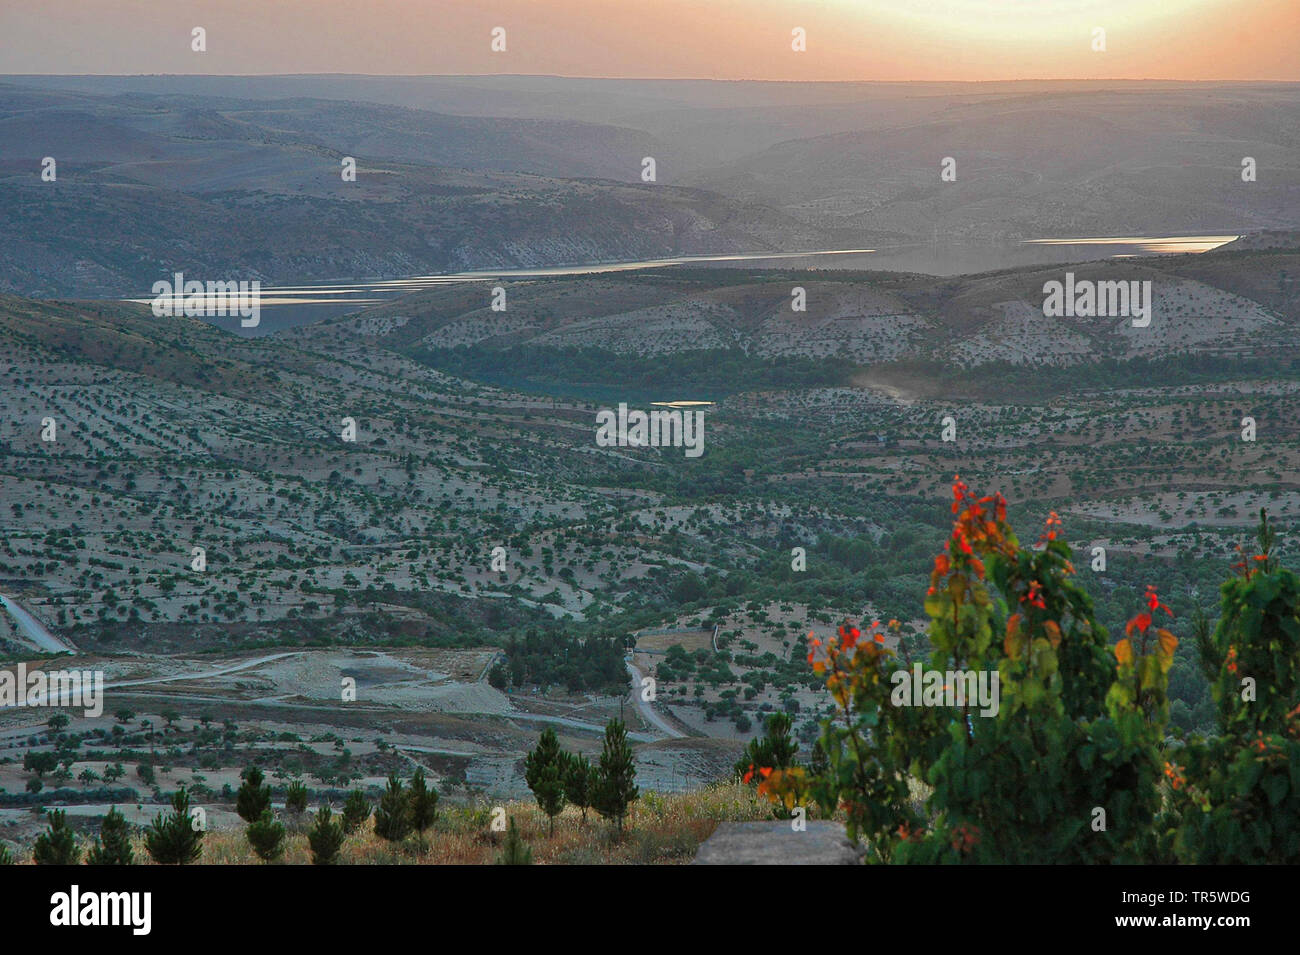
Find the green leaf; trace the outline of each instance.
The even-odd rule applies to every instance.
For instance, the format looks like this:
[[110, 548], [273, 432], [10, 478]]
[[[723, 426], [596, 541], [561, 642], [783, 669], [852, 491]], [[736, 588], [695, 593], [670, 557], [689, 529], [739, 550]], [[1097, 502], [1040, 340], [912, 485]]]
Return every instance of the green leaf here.
[[1273, 774], [1263, 778], [1262, 787], [1269, 799], [1270, 806], [1275, 806], [1285, 798], [1289, 789], [1289, 781], [1287, 775]]

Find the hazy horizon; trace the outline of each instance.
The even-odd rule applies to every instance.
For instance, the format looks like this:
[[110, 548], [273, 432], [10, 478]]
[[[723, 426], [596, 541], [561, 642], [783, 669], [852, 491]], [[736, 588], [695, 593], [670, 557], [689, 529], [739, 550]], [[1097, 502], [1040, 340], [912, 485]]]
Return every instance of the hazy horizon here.
[[[663, 0], [652, 10], [594, 0], [499, 0], [465, 9], [451, 2], [383, 0], [359, 14], [348, 0], [319, 0], [292, 4], [277, 0], [182, 0], [154, 10], [138, 0], [83, 0], [72, 15], [45, 7], [0, 9], [1, 73], [25, 75], [287, 75], [472, 76], [502, 75], [810, 82], [890, 82], [1097, 79], [1300, 82], [1300, 6], [1287, 0], [989, 0], [831, 0], [814, 8], [791, 0]], [[205, 30], [205, 51], [191, 50], [191, 31]], [[491, 32], [505, 29], [505, 50], [492, 50]], [[792, 50], [792, 30], [804, 30], [804, 51]], [[1104, 49], [1097, 49], [1096, 29], [1104, 30]], [[121, 73], [128, 62], [139, 72]]]
[[1095, 76], [998, 78], [981, 80], [889, 79], [844, 79], [810, 80], [772, 79], [756, 77], [721, 78], [702, 76], [619, 76], [584, 74], [534, 73], [392, 73], [323, 71], [311, 72], [81, 72], [73, 71], [0, 73], [4, 78], [44, 77], [127, 78], [187, 78], [200, 77], [223, 78], [291, 78], [346, 77], [388, 79], [523, 79], [583, 80], [625, 82], [722, 83], [758, 83], [776, 85], [829, 86], [876, 85], [1015, 85], [1090, 83], [1152, 83], [1218, 85], [1300, 85], [1300, 77], [1293, 79], [1243, 78], [1235, 79], [1185, 79], [1165, 77], [1147, 77]]

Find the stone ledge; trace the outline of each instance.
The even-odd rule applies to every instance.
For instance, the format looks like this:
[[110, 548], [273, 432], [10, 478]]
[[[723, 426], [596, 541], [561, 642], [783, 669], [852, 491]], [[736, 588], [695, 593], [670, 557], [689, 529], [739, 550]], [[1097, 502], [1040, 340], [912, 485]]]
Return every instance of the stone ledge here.
[[793, 831], [789, 822], [779, 821], [720, 824], [710, 838], [701, 845], [692, 864], [705, 865], [849, 865], [860, 864], [864, 851], [850, 841], [842, 824], [835, 821], [808, 821], [806, 831]]

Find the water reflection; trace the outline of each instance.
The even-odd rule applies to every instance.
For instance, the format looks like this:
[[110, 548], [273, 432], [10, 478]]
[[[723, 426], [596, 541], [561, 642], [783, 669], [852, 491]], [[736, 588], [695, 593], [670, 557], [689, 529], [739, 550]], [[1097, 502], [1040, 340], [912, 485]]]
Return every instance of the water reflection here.
[[[745, 253], [672, 257], [634, 261], [539, 268], [473, 271], [373, 280], [340, 279], [321, 283], [307, 283], [263, 289], [260, 307], [265, 311], [257, 328], [241, 329], [237, 323], [215, 318], [212, 323], [246, 334], [258, 335], [347, 313], [403, 295], [451, 284], [626, 272], [680, 266], [732, 268], [794, 267], [801, 269], [896, 271], [949, 276], [1018, 267], [1148, 255], [1205, 252], [1238, 238], [1234, 235], [1200, 235], [1073, 238], [1048, 238], [1013, 241], [946, 240], [886, 247], [777, 253]], [[152, 297], [138, 297], [127, 300], [150, 305]]]

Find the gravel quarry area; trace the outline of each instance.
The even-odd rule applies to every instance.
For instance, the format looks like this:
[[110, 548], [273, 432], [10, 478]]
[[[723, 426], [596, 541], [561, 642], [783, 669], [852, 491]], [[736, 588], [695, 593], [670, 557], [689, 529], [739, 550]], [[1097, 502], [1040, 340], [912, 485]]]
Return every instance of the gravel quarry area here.
[[[245, 766], [258, 762], [274, 787], [302, 777], [314, 791], [342, 793], [357, 786], [377, 794], [391, 771], [405, 775], [422, 766], [444, 797], [453, 803], [529, 796], [521, 764], [544, 726], [554, 726], [567, 748], [598, 759], [605, 720], [620, 713], [620, 697], [584, 695], [570, 698], [503, 692], [487, 684], [486, 673], [502, 651], [492, 648], [455, 650], [333, 648], [187, 656], [89, 655], [31, 663], [31, 668], [71, 668], [103, 674], [102, 714], [92, 717], [70, 706], [58, 711], [35, 707], [0, 710], [0, 836], [22, 842], [42, 826], [30, 808], [52, 798], [68, 808], [71, 823], [89, 826], [116, 804], [135, 822], [145, 824], [164, 808], [164, 795], [186, 785], [216, 830], [238, 824], [227, 802]], [[639, 785], [647, 792], [685, 792], [726, 775], [739, 747], [721, 740], [670, 738], [627, 705], [625, 714], [636, 748]], [[61, 768], [42, 774], [41, 797], [31, 791], [27, 757], [56, 751], [57, 738], [69, 734], [81, 734], [82, 743]], [[66, 733], [52, 731], [49, 718], [57, 711], [69, 718]]]

